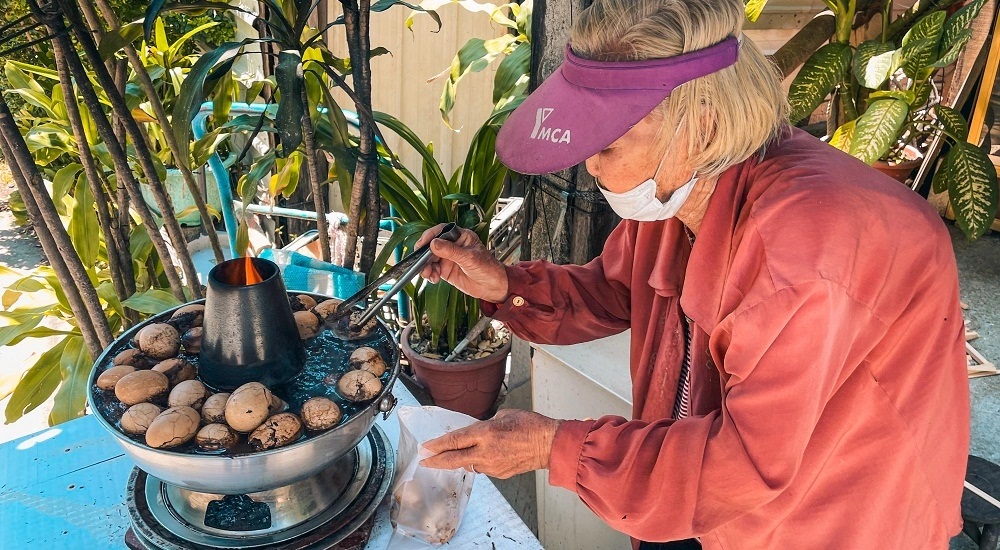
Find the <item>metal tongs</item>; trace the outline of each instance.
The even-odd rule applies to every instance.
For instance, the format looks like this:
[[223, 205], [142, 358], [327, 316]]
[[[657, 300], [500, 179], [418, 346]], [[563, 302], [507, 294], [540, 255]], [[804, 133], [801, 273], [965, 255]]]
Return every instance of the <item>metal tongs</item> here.
[[[395, 265], [374, 281], [337, 306], [333, 314], [325, 318], [325, 324], [332, 326], [339, 320], [358, 310], [355, 306], [360, 303], [366, 302], [369, 295], [389, 280], [396, 279], [395, 284], [387, 290], [381, 298], [371, 305], [363, 308], [364, 314], [355, 322], [350, 322], [352, 327], [363, 326], [373, 318], [384, 304], [394, 296], [423, 269], [430, 257], [430, 241], [399, 261]], [[448, 223], [435, 238], [443, 239], [454, 242], [461, 235], [458, 226], [454, 223]]]

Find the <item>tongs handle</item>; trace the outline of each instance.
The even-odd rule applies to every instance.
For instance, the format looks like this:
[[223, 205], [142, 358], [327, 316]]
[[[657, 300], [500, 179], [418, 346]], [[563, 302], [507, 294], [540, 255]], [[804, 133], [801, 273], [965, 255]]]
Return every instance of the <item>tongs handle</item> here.
[[[426, 264], [430, 256], [430, 241], [398, 262], [381, 276], [370, 284], [337, 307], [336, 316], [340, 317], [349, 314], [356, 304], [366, 299], [368, 295], [387, 281], [395, 278], [396, 282], [379, 300], [367, 308], [363, 315], [354, 325], [363, 326], [374, 317], [382, 306], [394, 296], [415, 276], [419, 273]], [[456, 223], [448, 223], [436, 237], [453, 242], [457, 240], [461, 233]]]

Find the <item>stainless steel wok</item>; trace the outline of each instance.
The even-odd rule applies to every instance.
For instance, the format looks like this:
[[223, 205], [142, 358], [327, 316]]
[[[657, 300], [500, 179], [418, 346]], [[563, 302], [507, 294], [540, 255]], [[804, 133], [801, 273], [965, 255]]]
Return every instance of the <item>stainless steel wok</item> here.
[[[387, 326], [379, 319], [376, 338], [385, 338], [392, 352], [390, 356], [384, 358], [390, 373], [381, 393], [359, 411], [351, 414], [346, 422], [324, 433], [310, 437], [286, 447], [250, 454], [234, 456], [213, 456], [155, 449], [128, 437], [115, 426], [116, 420], [106, 418], [97, 400], [104, 398], [95, 396], [95, 380], [108, 367], [117, 353], [127, 348], [134, 335], [147, 324], [166, 321], [179, 306], [151, 318], [123, 333], [97, 360], [88, 381], [88, 403], [101, 424], [113, 434], [126, 452], [142, 470], [170, 484], [194, 491], [221, 494], [242, 494], [262, 491], [288, 485], [316, 474], [358, 445], [370, 430], [378, 414], [388, 415], [397, 402], [391, 390], [399, 374], [399, 351]], [[289, 294], [309, 294], [318, 299], [325, 299], [330, 297], [301, 292], [290, 292]], [[200, 300], [190, 303], [204, 303]]]

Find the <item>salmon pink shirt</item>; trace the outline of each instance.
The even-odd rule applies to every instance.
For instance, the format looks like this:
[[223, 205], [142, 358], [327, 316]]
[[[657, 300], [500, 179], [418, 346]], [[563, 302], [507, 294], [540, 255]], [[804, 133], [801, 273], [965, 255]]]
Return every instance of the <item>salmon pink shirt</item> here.
[[[611, 235], [601, 256], [584, 266], [562, 266], [536, 260], [507, 268], [510, 294], [503, 304], [484, 304], [484, 309], [530, 342], [571, 345], [631, 329], [632, 420], [614, 416], [561, 422], [551, 451], [549, 483], [572, 491], [610, 526], [639, 540], [664, 541], [699, 537], [705, 549], [833, 548], [843, 550], [946, 548], [950, 537], [961, 529], [960, 505], [969, 441], [969, 397], [956, 266], [949, 234], [934, 209], [908, 188], [795, 128], [761, 154], [731, 168], [721, 175], [692, 248], [680, 221], [622, 222]], [[690, 417], [671, 421], [685, 349], [684, 322], [691, 328]]]

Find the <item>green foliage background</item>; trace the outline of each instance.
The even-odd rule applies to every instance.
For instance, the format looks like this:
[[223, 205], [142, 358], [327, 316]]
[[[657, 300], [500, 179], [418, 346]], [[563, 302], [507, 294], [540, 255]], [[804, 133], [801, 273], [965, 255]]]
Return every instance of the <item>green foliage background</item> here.
[[[203, 24], [212, 21], [223, 23], [199, 34], [198, 41], [193, 41], [186, 45], [184, 55], [215, 48], [220, 44], [233, 39], [235, 35], [235, 26], [225, 11], [210, 11], [202, 15], [193, 16], [184, 14], [165, 14], [163, 17], [168, 37], [174, 39]], [[44, 43], [0, 58], [0, 68], [8, 60], [15, 60], [37, 65], [55, 68], [50, 49]], [[109, 0], [119, 19], [123, 23], [142, 19], [149, 0]], [[25, 0], [3, 0], [3, 8], [0, 12], [0, 27], [14, 21], [28, 13], [29, 9]], [[5, 50], [41, 36], [39, 30], [29, 35], [8, 32], [4, 34], [15, 34], [10, 41], [0, 41], [0, 50]], [[24, 104], [18, 96], [8, 95], [6, 98], [15, 112]], [[2, 71], [0, 71], [0, 90], [8, 89], [9, 85]]]

